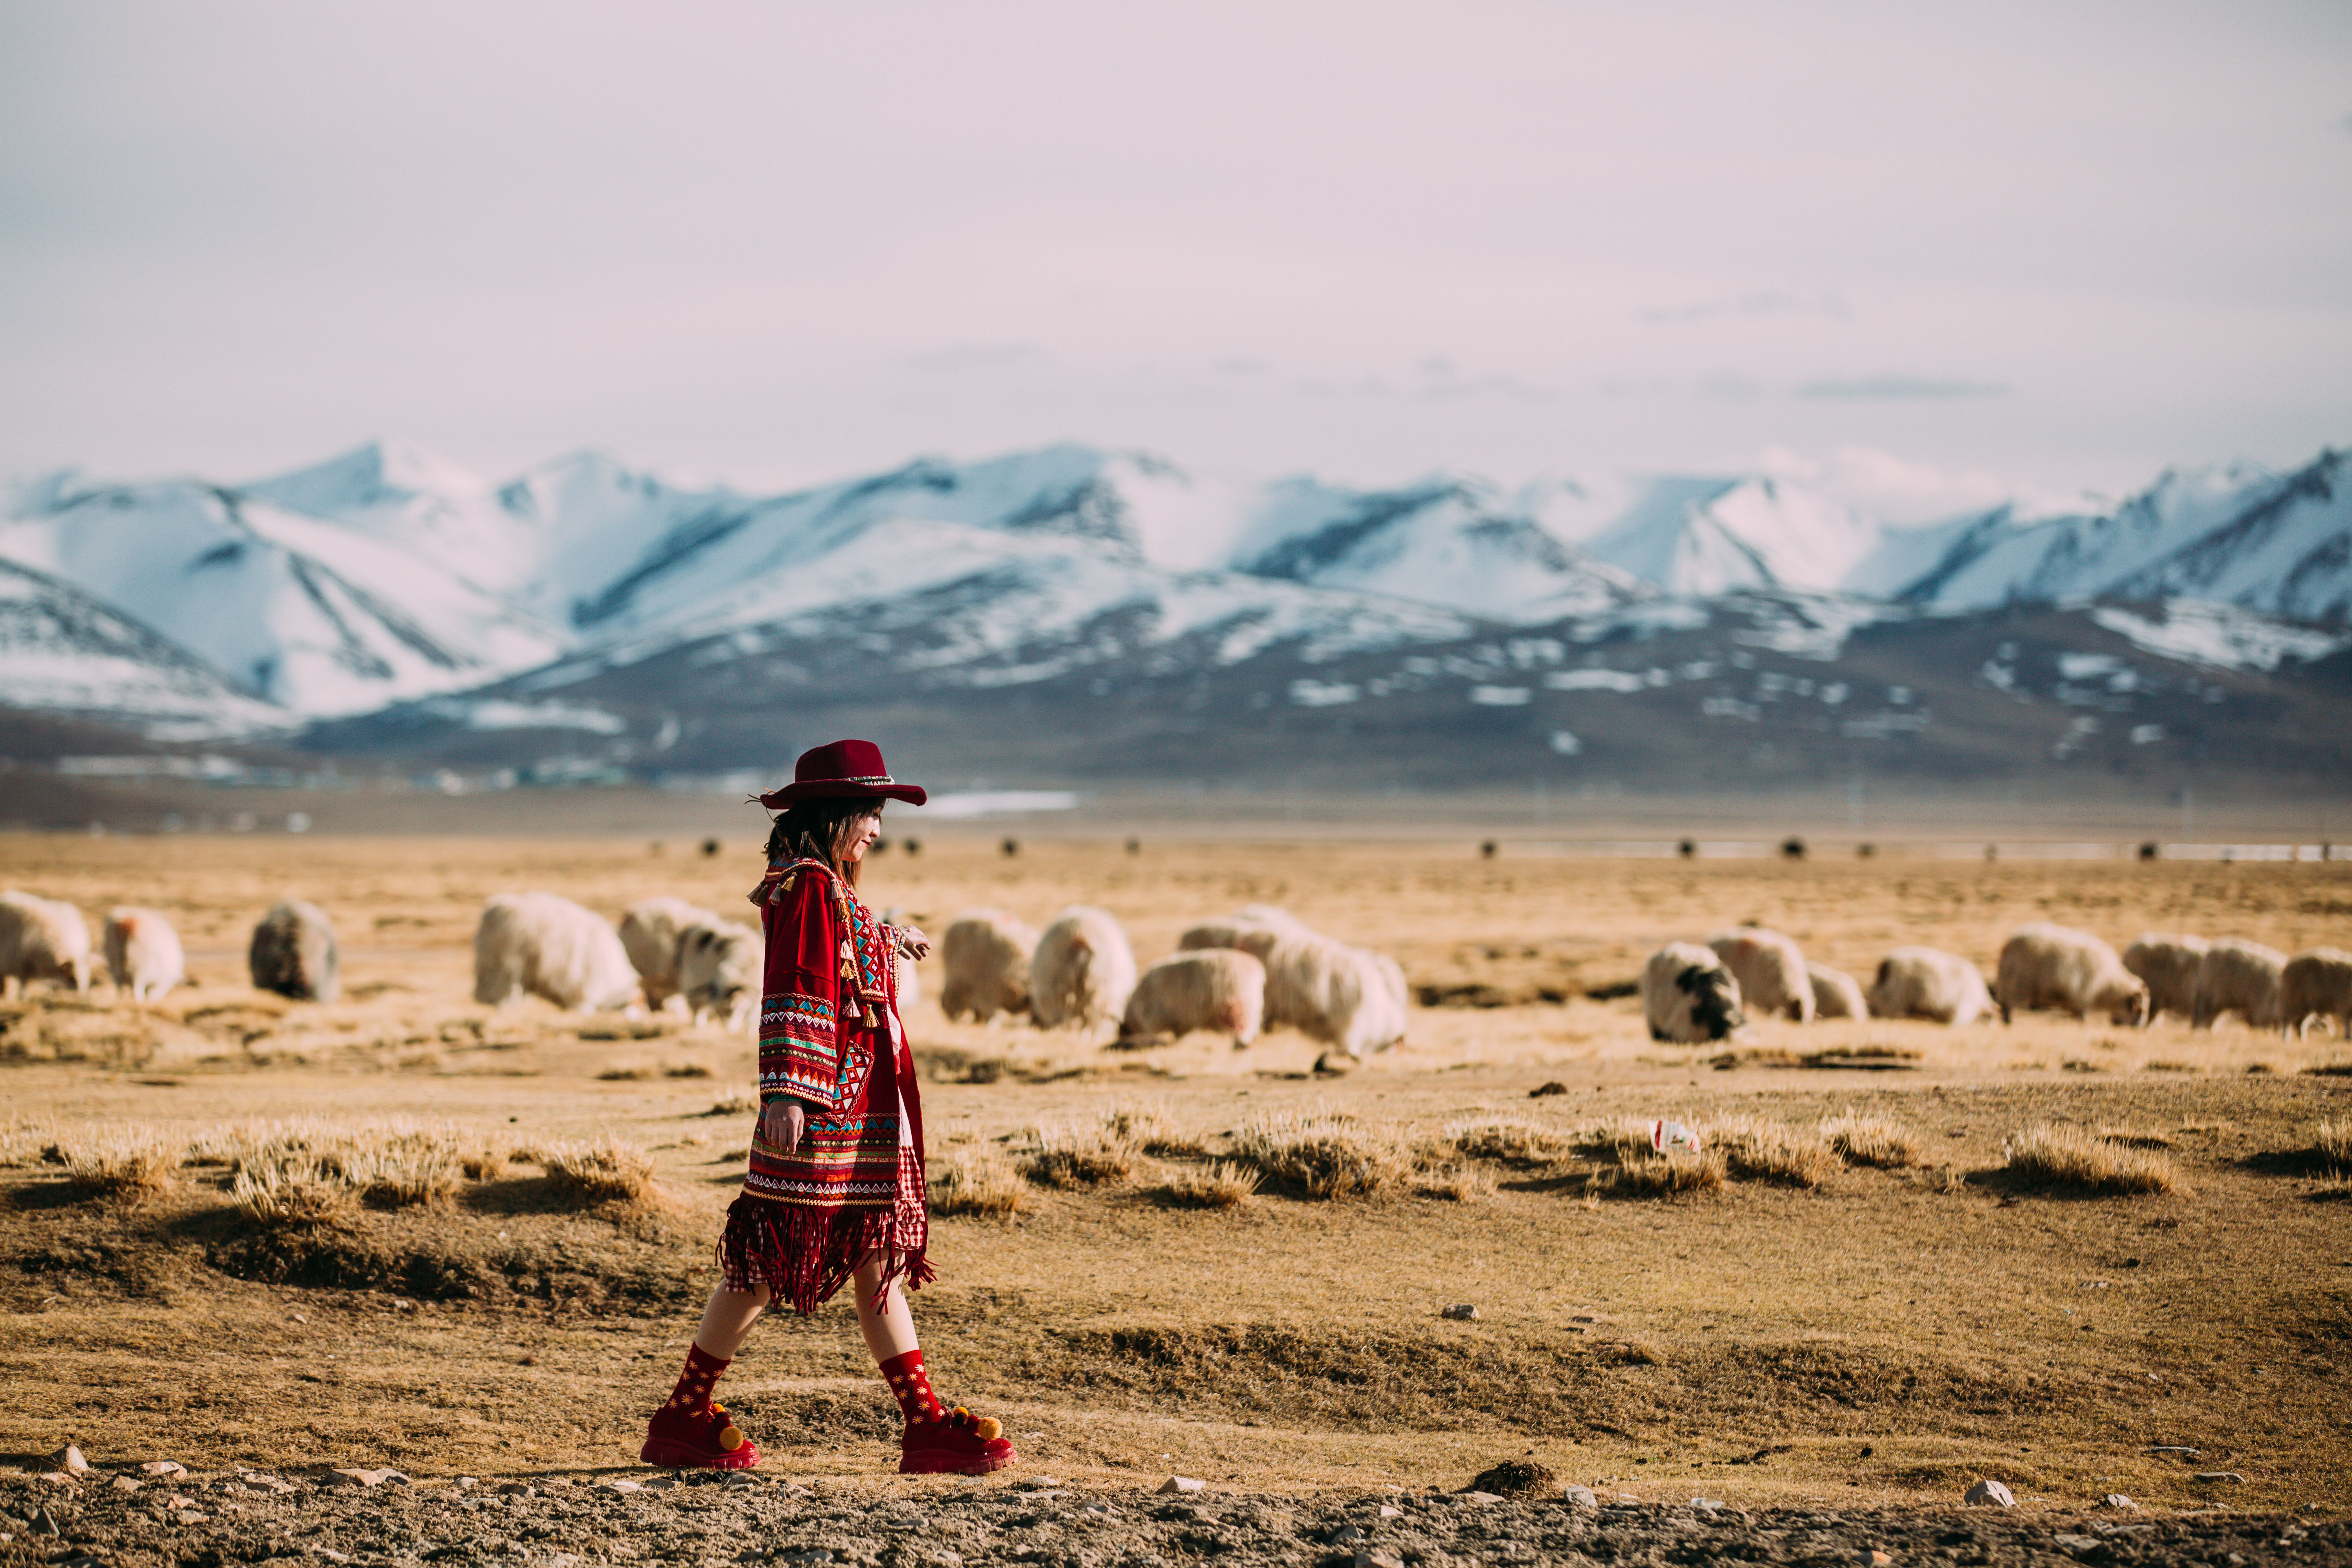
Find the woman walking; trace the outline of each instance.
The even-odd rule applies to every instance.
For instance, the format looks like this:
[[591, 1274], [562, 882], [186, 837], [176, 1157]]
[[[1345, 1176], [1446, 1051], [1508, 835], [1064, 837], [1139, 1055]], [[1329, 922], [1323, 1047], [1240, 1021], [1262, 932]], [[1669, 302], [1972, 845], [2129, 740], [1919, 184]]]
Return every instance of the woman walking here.
[[896, 957], [926, 957], [930, 942], [919, 931], [880, 923], [856, 897], [863, 857], [877, 837], [886, 799], [922, 805], [925, 790], [893, 781], [871, 742], [845, 739], [802, 754], [793, 784], [759, 798], [779, 811], [769, 839], [767, 872], [750, 897], [761, 910], [766, 955], [759, 1046], [761, 1102], [744, 1190], [730, 1206], [720, 1247], [722, 1282], [710, 1298], [674, 1393], [652, 1417], [641, 1460], [661, 1467], [740, 1468], [758, 1464], [760, 1451], [711, 1397], [717, 1382], [771, 1300], [807, 1315], [852, 1280], [858, 1327], [903, 1413], [901, 1473], [987, 1473], [1016, 1460], [996, 1421], [942, 1407], [931, 1391], [904, 1293], [931, 1280], [919, 1088], [897, 1010]]

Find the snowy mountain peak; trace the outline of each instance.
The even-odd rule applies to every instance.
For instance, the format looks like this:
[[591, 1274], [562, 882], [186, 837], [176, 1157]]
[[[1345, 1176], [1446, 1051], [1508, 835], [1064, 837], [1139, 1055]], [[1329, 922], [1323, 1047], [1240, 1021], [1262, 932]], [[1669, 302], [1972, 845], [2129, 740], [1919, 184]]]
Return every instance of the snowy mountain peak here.
[[479, 478], [414, 443], [388, 439], [373, 441], [317, 465], [236, 488], [239, 491], [314, 517], [330, 517], [406, 503], [423, 497], [443, 499], [474, 495], [487, 489]]

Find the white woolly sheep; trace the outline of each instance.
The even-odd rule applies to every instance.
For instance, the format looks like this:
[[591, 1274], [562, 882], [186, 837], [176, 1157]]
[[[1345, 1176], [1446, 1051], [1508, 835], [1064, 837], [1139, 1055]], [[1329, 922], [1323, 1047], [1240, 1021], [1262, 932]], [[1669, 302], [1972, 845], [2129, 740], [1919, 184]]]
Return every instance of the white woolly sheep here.
[[1390, 1047], [1405, 1037], [1407, 1023], [1403, 1001], [1376, 953], [1309, 932], [1284, 937], [1272, 945], [1264, 962], [1266, 974], [1265, 1020], [1267, 1026], [1288, 1026], [1358, 1058]]
[[635, 1004], [641, 994], [638, 977], [613, 926], [583, 906], [549, 892], [495, 895], [487, 901], [475, 938], [476, 1001], [502, 1007], [525, 994], [538, 995], [567, 1010], [618, 1009]]
[[1809, 960], [1805, 969], [1814, 994], [1816, 1020], [1833, 1018], [1866, 1018], [1871, 1015], [1859, 983], [1848, 973]]
[[2037, 921], [2017, 929], [2004, 942], [1997, 964], [1994, 992], [2005, 1025], [2018, 1010], [2049, 1009], [2066, 1012], [2081, 1022], [2094, 1010], [2105, 1012], [2116, 1026], [2141, 1026], [2148, 1016], [2149, 994], [2147, 984], [2126, 967], [2113, 948], [2095, 933]]
[[678, 992], [697, 1025], [711, 1015], [720, 1017], [724, 1028], [735, 1032], [748, 1031], [757, 1015], [763, 983], [764, 948], [760, 932], [745, 925], [715, 918], [692, 923], [677, 933], [673, 976]]
[[1123, 929], [1108, 911], [1087, 906], [1074, 906], [1065, 910], [1042, 934], [1031, 960], [1029, 986], [1033, 1018], [1040, 1028], [1070, 1025], [1091, 1028], [1119, 1020], [1137, 981], [1137, 965]]
[[2305, 1036], [2310, 1020], [2315, 1016], [2333, 1018], [2338, 1037], [2352, 1037], [2352, 953], [2332, 948], [2315, 948], [2295, 953], [2283, 968], [2281, 980], [2282, 1022], [2301, 1038]]
[[940, 1001], [944, 1014], [950, 1021], [967, 1014], [983, 1024], [999, 1013], [1021, 1013], [1030, 1006], [1030, 963], [1039, 942], [1037, 931], [1017, 917], [1003, 910], [981, 909], [959, 914], [944, 932], [939, 948], [944, 974]]
[[142, 1004], [160, 1000], [185, 976], [183, 946], [169, 919], [157, 910], [121, 905], [110, 911], [105, 927], [105, 956], [117, 995], [127, 991], [134, 1002]]
[[1711, 936], [1707, 943], [1738, 982], [1744, 1009], [1759, 1016], [1780, 1015], [1801, 1023], [1811, 1023], [1817, 1006], [1801, 951], [1794, 941], [1780, 933], [1759, 927], [1743, 926]]
[[33, 980], [46, 980], [72, 986], [77, 993], [87, 993], [94, 969], [88, 927], [78, 907], [16, 890], [0, 892], [0, 994], [13, 989], [20, 995]]
[[249, 970], [254, 986], [296, 999], [332, 1003], [340, 994], [339, 947], [331, 922], [320, 909], [304, 900], [289, 900], [273, 906], [255, 927], [248, 952]]
[[1960, 956], [1920, 945], [1894, 948], [1882, 961], [1865, 999], [1872, 1016], [1894, 1018], [1917, 1017], [1957, 1026], [1979, 1021], [1993, 1013], [1993, 1001], [1979, 969]]
[[2200, 963], [2191, 1026], [2210, 1029], [2223, 1012], [2237, 1012], [2250, 1029], [2271, 1029], [2283, 1027], [2281, 984], [2286, 956], [2272, 947], [2241, 939], [2213, 940]]
[[2121, 961], [2126, 969], [2141, 979], [2148, 988], [2148, 1024], [2159, 1014], [2168, 1012], [2185, 1018], [2193, 1016], [2199, 973], [2210, 944], [2204, 938], [2186, 934], [2149, 932], [2139, 936], [2122, 952]]
[[1230, 1035], [1238, 1049], [1257, 1038], [1264, 1016], [1266, 977], [1265, 966], [1252, 955], [1236, 950], [1205, 950], [1177, 953], [1158, 961], [1142, 972], [1124, 1010], [1118, 1037], [1122, 1044], [1139, 1045], [1199, 1030]]
[[1206, 922], [1191, 927], [1179, 937], [1179, 951], [1232, 949], [1246, 952], [1263, 963], [1276, 942], [1286, 938], [1318, 935], [1286, 911], [1272, 905], [1252, 904], [1226, 921]]
[[[714, 912], [676, 897], [661, 896], [642, 900], [626, 908], [616, 929], [620, 942], [641, 982], [647, 1007], [661, 1009], [686, 989], [677, 973], [679, 940], [688, 929], [699, 925], [716, 931], [728, 923]], [[760, 979], [755, 975], [752, 984], [756, 989]]]
[[1738, 979], [1711, 948], [1679, 941], [1656, 951], [1645, 963], [1640, 987], [1645, 1018], [1652, 1038], [1689, 1045], [1724, 1039], [1746, 1024]]

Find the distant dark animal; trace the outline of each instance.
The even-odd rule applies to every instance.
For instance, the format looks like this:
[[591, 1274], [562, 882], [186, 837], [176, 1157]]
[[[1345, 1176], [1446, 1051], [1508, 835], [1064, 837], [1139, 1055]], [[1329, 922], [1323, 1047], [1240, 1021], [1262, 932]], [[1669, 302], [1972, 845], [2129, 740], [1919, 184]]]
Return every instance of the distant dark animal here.
[[322, 910], [307, 901], [289, 900], [273, 906], [254, 930], [247, 958], [254, 986], [297, 999], [331, 1003], [340, 995], [339, 950], [332, 924]]

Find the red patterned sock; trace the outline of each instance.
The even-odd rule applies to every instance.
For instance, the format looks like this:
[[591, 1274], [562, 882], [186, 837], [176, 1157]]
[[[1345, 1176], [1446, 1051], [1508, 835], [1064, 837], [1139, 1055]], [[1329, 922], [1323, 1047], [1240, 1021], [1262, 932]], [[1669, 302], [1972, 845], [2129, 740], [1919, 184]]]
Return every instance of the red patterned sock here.
[[922, 1351], [916, 1349], [880, 1363], [880, 1369], [900, 1407], [903, 1418], [908, 1422], [938, 1422], [947, 1414], [932, 1392], [925, 1369]]
[[665, 1410], [700, 1412], [709, 1408], [715, 1384], [732, 1360], [711, 1356], [698, 1344], [690, 1344], [685, 1366], [672, 1396], [664, 1405]]

